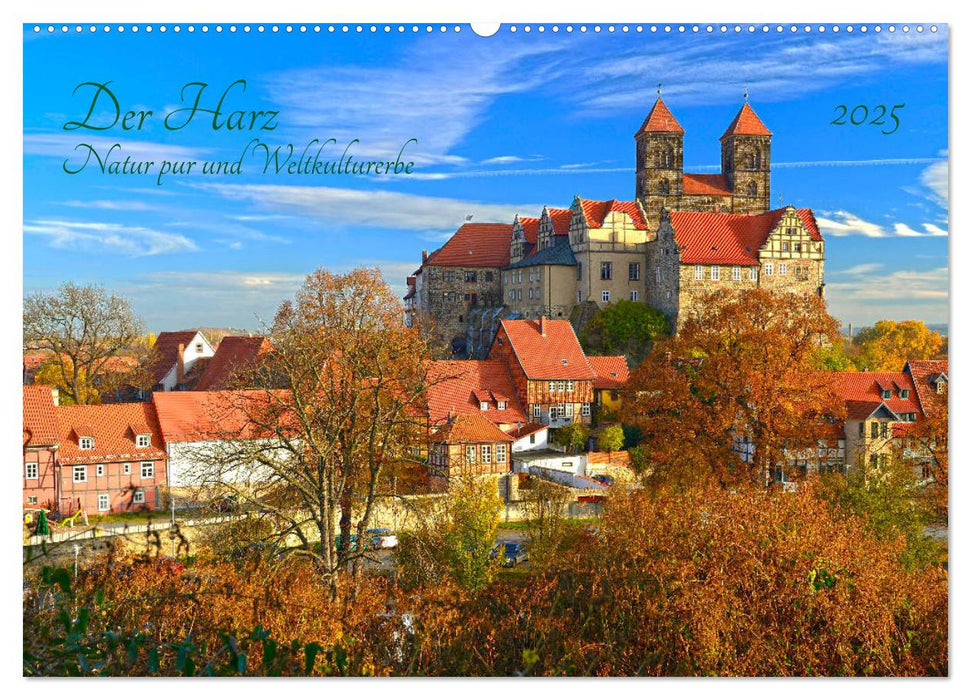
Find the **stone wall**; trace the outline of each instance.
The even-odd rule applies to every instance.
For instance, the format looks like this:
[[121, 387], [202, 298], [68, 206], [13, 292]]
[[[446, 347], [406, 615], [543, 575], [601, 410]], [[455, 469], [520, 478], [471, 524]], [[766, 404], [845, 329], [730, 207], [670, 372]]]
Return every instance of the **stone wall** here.
[[[565, 265], [545, 265], [532, 268], [519, 268], [502, 272], [502, 300], [508, 311], [529, 319], [534, 319], [544, 315], [549, 318], [568, 318], [573, 307], [576, 303], [576, 267]], [[531, 299], [529, 291], [531, 288], [533, 292]], [[533, 280], [529, 281], [532, 270]], [[520, 273], [523, 281], [518, 281]]]
[[[466, 337], [468, 318], [473, 307], [497, 307], [501, 305], [501, 276], [499, 268], [479, 267], [436, 266], [432, 265], [424, 267], [420, 298], [421, 322], [431, 321], [434, 337], [442, 343], [450, 343], [453, 339]], [[468, 280], [474, 274], [474, 281]]]

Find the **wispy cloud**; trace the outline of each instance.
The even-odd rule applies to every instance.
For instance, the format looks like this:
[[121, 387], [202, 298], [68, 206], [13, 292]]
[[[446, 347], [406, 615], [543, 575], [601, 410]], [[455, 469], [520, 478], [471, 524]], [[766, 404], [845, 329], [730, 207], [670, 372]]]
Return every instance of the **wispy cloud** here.
[[820, 212], [816, 219], [820, 229], [824, 236], [844, 236], [859, 235], [872, 238], [897, 237], [947, 236], [949, 232], [936, 224], [930, 223], [920, 224], [921, 232], [906, 224], [899, 222], [886, 226], [865, 220], [847, 211], [836, 211], [834, 212]]
[[85, 201], [75, 200], [71, 200], [60, 203], [66, 206], [80, 208], [84, 208], [117, 211], [145, 211], [157, 209], [159, 207], [137, 200], [91, 200]]
[[947, 210], [949, 204], [948, 199], [949, 160], [945, 159], [937, 161], [927, 168], [921, 173], [920, 180], [921, 184], [926, 188], [929, 198], [941, 207]]
[[841, 270], [831, 271], [830, 274], [839, 275], [845, 275], [854, 276], [872, 273], [883, 268], [883, 265], [878, 263], [863, 263]]
[[931, 322], [947, 322], [949, 302], [949, 274], [947, 266], [925, 270], [900, 270], [889, 272], [884, 271], [878, 266], [872, 269], [863, 269], [865, 264], [841, 273], [837, 280], [826, 283], [826, 294], [831, 313], [845, 322], [870, 323], [883, 318], [901, 319], [918, 318]]
[[33, 220], [24, 224], [23, 229], [24, 233], [46, 238], [52, 247], [73, 249], [103, 253], [116, 253], [131, 256], [145, 256], [198, 250], [197, 246], [192, 240], [185, 236], [139, 226], [131, 226], [114, 223], [55, 220]]
[[488, 158], [479, 162], [482, 165], [501, 165], [513, 163], [539, 161], [544, 160], [544, 157], [539, 155], [531, 156], [504, 155]]
[[211, 191], [232, 200], [246, 200], [273, 212], [277, 211], [301, 216], [318, 222], [324, 226], [346, 226], [412, 230], [435, 235], [446, 235], [454, 232], [471, 214], [476, 222], [500, 221], [510, 223], [518, 212], [540, 212], [543, 204], [497, 204], [379, 190], [360, 190], [326, 187], [261, 185], [243, 185], [212, 183], [198, 183], [198, 187]]
[[[23, 137], [24, 155], [56, 156], [69, 161], [73, 168], [79, 167], [90, 154], [87, 148], [76, 148], [80, 143], [88, 144], [93, 147], [102, 160], [107, 159], [109, 150], [115, 143], [121, 143], [121, 148], [112, 152], [112, 159], [122, 161], [129, 155], [133, 161], [155, 161], [157, 167], [165, 159], [172, 161], [203, 160], [212, 149], [199, 147], [136, 140], [92, 134], [79, 134], [75, 132], [47, 133], [25, 133]], [[96, 168], [97, 164], [92, 156], [88, 167]]]

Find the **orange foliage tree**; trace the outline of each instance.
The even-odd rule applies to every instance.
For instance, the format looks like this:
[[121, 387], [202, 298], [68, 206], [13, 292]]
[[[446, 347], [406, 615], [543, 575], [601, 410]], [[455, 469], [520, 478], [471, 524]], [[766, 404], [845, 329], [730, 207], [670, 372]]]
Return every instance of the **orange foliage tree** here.
[[872, 327], [866, 328], [857, 333], [854, 340], [859, 347], [859, 354], [855, 361], [860, 369], [890, 372], [899, 371], [909, 359], [936, 359], [944, 346], [941, 336], [936, 332], [929, 329], [922, 321], [912, 320], [898, 322], [890, 320], [881, 320]]
[[[844, 409], [824, 370], [817, 368], [816, 353], [821, 344], [838, 342], [838, 323], [827, 314], [823, 301], [815, 296], [808, 299], [756, 289], [742, 293], [717, 292], [699, 301], [698, 312], [686, 321], [677, 335], [657, 344], [649, 357], [632, 375], [625, 390], [622, 421], [643, 431], [642, 443], [656, 475], [687, 481], [713, 476], [723, 483], [764, 480], [769, 469], [785, 460], [787, 453], [815, 448], [820, 426], [842, 418]], [[750, 446], [748, 461], [740, 459], [742, 440]]]

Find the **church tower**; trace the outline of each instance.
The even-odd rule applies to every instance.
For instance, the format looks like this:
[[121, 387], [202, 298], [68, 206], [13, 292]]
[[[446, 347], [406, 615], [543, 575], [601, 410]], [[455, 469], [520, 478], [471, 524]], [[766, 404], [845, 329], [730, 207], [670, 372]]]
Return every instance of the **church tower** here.
[[771, 133], [755, 113], [747, 99], [721, 138], [721, 154], [722, 172], [734, 196], [733, 213], [752, 214], [764, 213], [770, 209], [770, 165]]
[[644, 208], [648, 221], [657, 221], [662, 208], [675, 209], [683, 191], [683, 148], [684, 130], [661, 99], [659, 90], [659, 96], [646, 119], [635, 135], [636, 149], [636, 197]]

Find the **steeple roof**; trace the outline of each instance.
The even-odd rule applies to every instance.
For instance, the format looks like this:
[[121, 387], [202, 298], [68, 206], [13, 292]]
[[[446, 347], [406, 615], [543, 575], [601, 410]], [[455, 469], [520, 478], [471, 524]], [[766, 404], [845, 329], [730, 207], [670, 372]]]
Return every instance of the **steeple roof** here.
[[651, 132], [674, 133], [683, 134], [684, 130], [667, 107], [661, 98], [662, 97], [658, 97], [652, 109], [635, 136], [645, 132]]
[[745, 102], [720, 139], [722, 140], [732, 135], [750, 135], [771, 136], [771, 133], [755, 113], [747, 101]]

